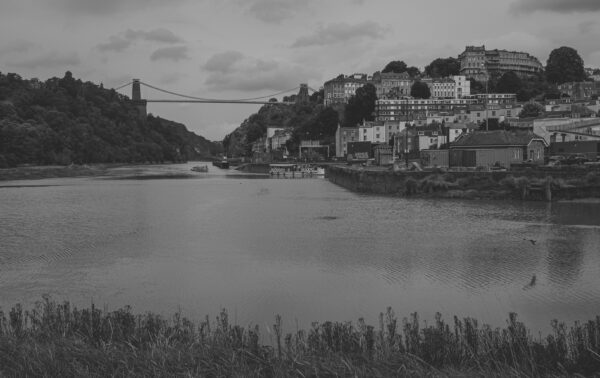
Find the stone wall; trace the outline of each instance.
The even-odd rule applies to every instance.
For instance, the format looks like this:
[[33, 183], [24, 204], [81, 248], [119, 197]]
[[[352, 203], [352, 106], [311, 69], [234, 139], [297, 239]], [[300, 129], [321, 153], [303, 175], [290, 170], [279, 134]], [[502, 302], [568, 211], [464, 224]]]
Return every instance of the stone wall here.
[[426, 196], [446, 198], [524, 199], [529, 200], [551, 200], [590, 197], [600, 197], [600, 170], [580, 167], [568, 167], [560, 169], [547, 170], [537, 168], [518, 171], [508, 171], [486, 172], [482, 171], [446, 172], [414, 172], [386, 170], [379, 168], [347, 166], [340, 166], [327, 167], [326, 177], [333, 183], [355, 192], [404, 196]]

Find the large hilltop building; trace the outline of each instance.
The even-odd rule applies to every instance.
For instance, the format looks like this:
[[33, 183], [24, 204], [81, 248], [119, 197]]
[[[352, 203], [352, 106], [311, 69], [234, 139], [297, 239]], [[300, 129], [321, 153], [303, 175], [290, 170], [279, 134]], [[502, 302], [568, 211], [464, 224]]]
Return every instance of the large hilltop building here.
[[349, 98], [355, 94], [356, 90], [371, 81], [371, 78], [364, 74], [357, 73], [352, 75], [341, 75], [324, 83], [324, 106], [330, 106], [336, 104], [344, 104], [348, 102]]
[[479, 81], [484, 81], [493, 76], [500, 76], [506, 72], [512, 71], [521, 77], [525, 77], [537, 74], [543, 70], [543, 66], [536, 57], [524, 52], [511, 51], [494, 49], [495, 50], [486, 50], [484, 45], [482, 46], [467, 46], [464, 52], [460, 54], [458, 58], [461, 64], [461, 68], [460, 73], [468, 78], [472, 78]]

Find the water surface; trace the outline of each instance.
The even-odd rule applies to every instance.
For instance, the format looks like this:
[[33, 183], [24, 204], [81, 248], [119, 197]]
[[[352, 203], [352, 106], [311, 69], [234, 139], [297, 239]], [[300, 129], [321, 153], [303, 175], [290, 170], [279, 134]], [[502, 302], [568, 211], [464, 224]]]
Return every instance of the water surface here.
[[[81, 305], [106, 305], [110, 310], [130, 304], [136, 312], [154, 311], [167, 315], [181, 309], [185, 315], [199, 319], [227, 307], [237, 324], [273, 324], [274, 314], [281, 314], [289, 327], [308, 327], [312, 321], [366, 319], [374, 325], [378, 314], [390, 305], [401, 318], [417, 310], [423, 319], [431, 320], [438, 311], [449, 321], [453, 315], [473, 317], [496, 326], [504, 325], [508, 312], [515, 312], [533, 329], [546, 330], [552, 318], [568, 321], [590, 319], [600, 312], [600, 203], [553, 203], [406, 199], [355, 194], [321, 179], [273, 179], [233, 174], [211, 166], [208, 174], [199, 173], [185, 179], [191, 165], [121, 168], [106, 178], [77, 178], [3, 182], [0, 191], [0, 304], [4, 308], [19, 302], [29, 306], [46, 294]], [[132, 177], [141, 175], [156, 175], [141, 181]]]

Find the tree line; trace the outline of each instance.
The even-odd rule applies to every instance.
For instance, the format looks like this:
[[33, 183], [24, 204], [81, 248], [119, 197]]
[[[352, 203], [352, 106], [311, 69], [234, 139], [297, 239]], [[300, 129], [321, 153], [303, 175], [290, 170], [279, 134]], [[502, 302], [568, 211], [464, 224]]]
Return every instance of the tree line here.
[[114, 163], [177, 162], [211, 156], [221, 151], [221, 146], [191, 132], [184, 125], [149, 115], [145, 120], [139, 117], [137, 109], [131, 100], [112, 89], [74, 78], [68, 70], [62, 78], [54, 77], [43, 82], [37, 79], [27, 80], [15, 73], [0, 74], [0, 168], [24, 164], [47, 165], [57, 165], [100, 163]]

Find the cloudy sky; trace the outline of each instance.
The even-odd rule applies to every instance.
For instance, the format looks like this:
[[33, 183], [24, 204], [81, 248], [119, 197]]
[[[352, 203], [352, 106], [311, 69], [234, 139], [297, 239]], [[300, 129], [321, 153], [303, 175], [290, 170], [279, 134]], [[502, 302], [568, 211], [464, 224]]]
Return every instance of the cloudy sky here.
[[[264, 96], [296, 87], [302, 82], [317, 90], [327, 80], [341, 73], [372, 72], [382, 69], [390, 60], [401, 60], [421, 68], [437, 57], [457, 56], [468, 45], [484, 45], [488, 48], [523, 50], [535, 55], [544, 65], [551, 49], [565, 45], [576, 48], [588, 67], [600, 67], [600, 46], [596, 43], [600, 32], [600, 0], [368, 0], [0, 0], [0, 72], [16, 72], [26, 78], [36, 77], [43, 80], [55, 76], [62, 77], [67, 69], [77, 78], [116, 87], [135, 78], [164, 89], [205, 98], [237, 99]], [[149, 111], [156, 115], [184, 123], [192, 130], [212, 140], [219, 140], [259, 108], [255, 105], [149, 104]], [[169, 96], [142, 87], [145, 98], [163, 99]]]

